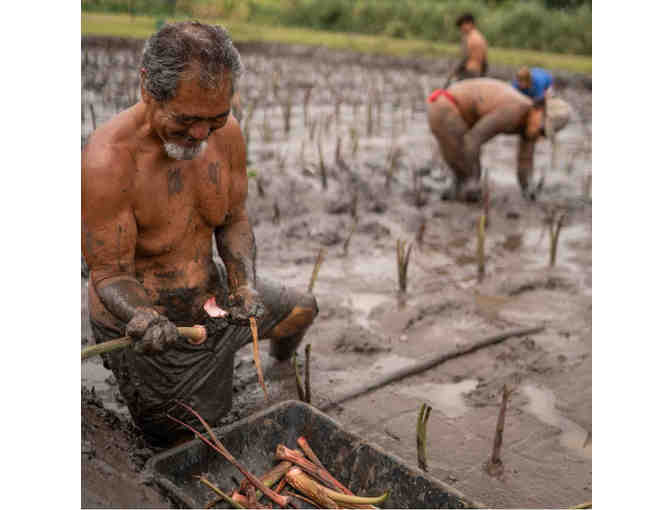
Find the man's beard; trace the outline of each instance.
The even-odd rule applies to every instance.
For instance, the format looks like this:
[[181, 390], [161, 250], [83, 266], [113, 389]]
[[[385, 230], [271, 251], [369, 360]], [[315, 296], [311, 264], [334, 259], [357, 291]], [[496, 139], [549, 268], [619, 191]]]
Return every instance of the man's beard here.
[[184, 147], [174, 143], [166, 142], [164, 144], [164, 150], [169, 157], [176, 160], [192, 160], [204, 152], [207, 146], [207, 141], [201, 141], [198, 145], [191, 147]]

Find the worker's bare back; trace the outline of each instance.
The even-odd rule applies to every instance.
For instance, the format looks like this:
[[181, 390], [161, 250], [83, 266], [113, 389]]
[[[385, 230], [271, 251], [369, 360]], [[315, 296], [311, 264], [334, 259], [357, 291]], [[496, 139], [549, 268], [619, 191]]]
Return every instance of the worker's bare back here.
[[519, 128], [524, 116], [532, 106], [532, 101], [517, 91], [507, 83], [500, 80], [489, 78], [475, 78], [457, 82], [452, 85], [448, 89], [455, 99], [459, 110], [466, 123], [471, 127], [481, 118], [490, 113], [503, 107], [520, 110], [520, 118], [514, 115], [511, 120], [510, 130], [513, 132]]
[[[206, 298], [221, 289], [212, 257], [212, 234], [215, 228], [222, 227], [246, 214], [244, 208], [247, 189], [244, 142], [237, 121], [230, 115], [226, 125], [211, 135], [203, 154], [193, 160], [177, 160], [167, 157], [162, 147], [143, 132], [143, 127], [136, 119], [141, 118], [141, 103], [120, 114], [95, 133], [84, 151], [82, 181], [84, 217], [83, 246], [92, 271], [92, 281], [98, 282], [124, 274], [131, 274], [143, 285], [156, 309], [178, 322], [183, 322], [187, 316], [195, 317]], [[92, 288], [92, 308], [102, 306]]]

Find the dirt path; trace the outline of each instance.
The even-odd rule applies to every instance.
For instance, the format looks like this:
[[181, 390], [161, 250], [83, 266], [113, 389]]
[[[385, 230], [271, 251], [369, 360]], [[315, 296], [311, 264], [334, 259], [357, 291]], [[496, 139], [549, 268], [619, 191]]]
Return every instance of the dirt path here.
[[[438, 195], [451, 182], [426, 125], [424, 102], [427, 92], [442, 83], [442, 75], [396, 61], [374, 67], [340, 58], [274, 51], [271, 57], [254, 47], [242, 52], [248, 71], [241, 88], [246, 105], [243, 127], [249, 135], [250, 211], [258, 244], [260, 274], [305, 288], [318, 250], [327, 250], [315, 289], [321, 313], [304, 341], [311, 343], [314, 404], [320, 405], [377, 375], [500, 331], [539, 324], [547, 327], [541, 334], [513, 339], [444, 364], [347, 403], [329, 413], [347, 427], [415, 465], [415, 420], [422, 401], [435, 407], [428, 424], [428, 472], [491, 507], [566, 507], [592, 499], [592, 450], [585, 441], [592, 424], [592, 208], [587, 188], [591, 171], [590, 147], [591, 93], [578, 78], [559, 92], [576, 108], [571, 123], [560, 135], [559, 167], [551, 172], [549, 143], [540, 143], [536, 154], [537, 170], [547, 167], [546, 186], [538, 203], [522, 200], [514, 176], [516, 137], [498, 136], [483, 149], [482, 161], [490, 176], [491, 209], [486, 241], [486, 276], [479, 285], [475, 257], [479, 207], [441, 201]], [[84, 56], [83, 112], [93, 103], [99, 124], [133, 99], [136, 53], [121, 44], [107, 48], [90, 44]], [[237, 356], [234, 410], [224, 421], [230, 422], [264, 407], [263, 395], [257, 384], [250, 347]], [[104, 407], [126, 424], [129, 418], [109, 373], [95, 360], [83, 364], [82, 386], [95, 387]], [[516, 389], [507, 414], [502, 454], [505, 470], [502, 478], [492, 478], [481, 469], [491, 452], [501, 390], [504, 383]], [[273, 363], [261, 345], [266, 378], [273, 401], [296, 397], [291, 367]], [[396, 239], [413, 241], [405, 303], [397, 299]], [[549, 239], [547, 220], [554, 211], [567, 213], [566, 227], [561, 231], [556, 266], [548, 269]], [[106, 500], [109, 506], [143, 506], [148, 488], [137, 481], [137, 501]], [[83, 493], [101, 494], [99, 478], [83, 471]], [[286, 97], [292, 97], [289, 132], [285, 131]], [[345, 256], [344, 244], [353, 225], [353, 209], [358, 219]], [[91, 130], [89, 114], [83, 121], [83, 139]], [[83, 427], [92, 415], [83, 406]], [[422, 244], [416, 239], [423, 223]]]

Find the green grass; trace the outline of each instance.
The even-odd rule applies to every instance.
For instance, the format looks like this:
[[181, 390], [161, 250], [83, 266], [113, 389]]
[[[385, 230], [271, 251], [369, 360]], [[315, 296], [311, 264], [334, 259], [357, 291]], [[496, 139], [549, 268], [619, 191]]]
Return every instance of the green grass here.
[[[390, 55], [406, 57], [411, 56], [434, 57], [455, 57], [461, 52], [458, 45], [427, 41], [322, 31], [307, 29], [258, 25], [227, 19], [206, 20], [219, 23], [229, 30], [234, 41], [246, 42], [255, 41], [321, 46], [334, 49], [349, 50], [365, 53]], [[555, 70], [562, 70], [575, 73], [592, 74], [592, 58], [587, 56], [571, 55], [499, 48], [490, 48], [488, 57], [491, 64], [515, 67], [523, 65], [533, 65]], [[112, 36], [145, 39], [155, 31], [157, 18], [151, 17], [93, 13], [84, 11], [81, 17], [83, 34]]]

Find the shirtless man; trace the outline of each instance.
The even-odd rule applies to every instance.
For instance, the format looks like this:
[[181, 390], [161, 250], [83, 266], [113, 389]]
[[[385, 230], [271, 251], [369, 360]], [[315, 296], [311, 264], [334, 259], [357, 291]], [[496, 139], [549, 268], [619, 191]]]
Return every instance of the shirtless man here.
[[[236, 84], [242, 69], [241, 59], [228, 34], [220, 27], [191, 21], [164, 25], [144, 46], [140, 74], [141, 100], [95, 131], [84, 149], [82, 161], [82, 247], [90, 272], [90, 312], [96, 343], [127, 334], [135, 341], [133, 347], [105, 355], [106, 365], [113, 370], [123, 396], [136, 424], [157, 444], [172, 441], [180, 436], [180, 427], [165, 417], [167, 412], [185, 421], [194, 422], [172, 400], [187, 402], [213, 424], [231, 409], [234, 352], [251, 340], [249, 317], [257, 317], [260, 337], [271, 339], [271, 354], [278, 360], [290, 358], [318, 311], [315, 297], [257, 279], [255, 239], [246, 212], [247, 181], [245, 145], [239, 124], [230, 112]], [[179, 336], [176, 327], [203, 323], [208, 318], [202, 306], [212, 295], [235, 323], [223, 326], [223, 332], [196, 346]], [[213, 234], [221, 265], [213, 252]]]
[[533, 169], [534, 146], [537, 140], [551, 124], [556, 132], [567, 124], [569, 116], [568, 108], [563, 108], [564, 101], [553, 106], [554, 116], [546, 121], [546, 104], [535, 105], [531, 99], [517, 91], [506, 82], [488, 78], [480, 78], [457, 82], [447, 89], [436, 89], [428, 99], [428, 120], [431, 131], [438, 141], [443, 158], [454, 173], [454, 188], [444, 193], [443, 198], [454, 198], [459, 200], [480, 201], [480, 179], [481, 175], [480, 150], [483, 144], [498, 134], [520, 134], [518, 153], [518, 181], [524, 196], [534, 198], [530, 185]]
[[454, 79], [459, 80], [470, 78], [482, 77], [486, 75], [488, 67], [487, 58], [487, 51], [488, 47], [487, 42], [484, 37], [475, 25], [475, 19], [471, 13], [465, 13], [456, 20], [456, 25], [460, 30], [462, 34], [462, 51], [463, 57], [450, 74], [444, 88], [447, 88]]

